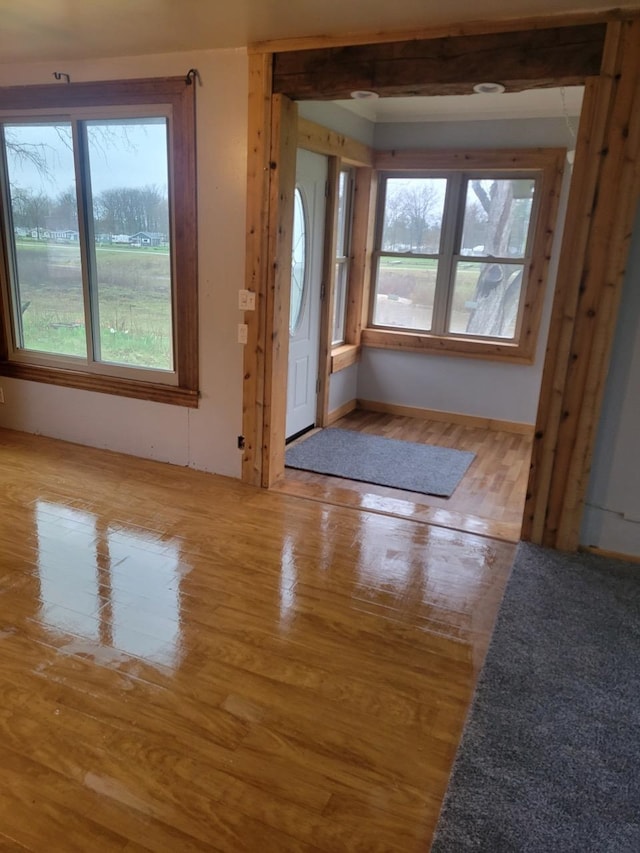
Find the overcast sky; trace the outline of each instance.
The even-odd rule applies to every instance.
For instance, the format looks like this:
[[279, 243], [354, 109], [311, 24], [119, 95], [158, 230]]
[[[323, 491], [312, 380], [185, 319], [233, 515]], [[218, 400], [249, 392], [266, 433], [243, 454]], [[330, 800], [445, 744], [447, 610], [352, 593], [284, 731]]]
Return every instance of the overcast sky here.
[[[129, 122], [87, 122], [92, 186], [94, 196], [106, 189], [117, 187], [141, 187], [154, 185], [166, 193], [167, 185], [166, 140], [166, 126], [164, 120], [138, 119]], [[12, 186], [44, 193], [53, 198], [74, 185], [74, 168], [71, 147], [71, 125], [61, 123], [57, 125], [5, 124], [5, 133], [8, 146], [9, 177]], [[29, 157], [18, 155], [19, 151], [32, 153], [43, 161], [44, 168], [39, 169]]]

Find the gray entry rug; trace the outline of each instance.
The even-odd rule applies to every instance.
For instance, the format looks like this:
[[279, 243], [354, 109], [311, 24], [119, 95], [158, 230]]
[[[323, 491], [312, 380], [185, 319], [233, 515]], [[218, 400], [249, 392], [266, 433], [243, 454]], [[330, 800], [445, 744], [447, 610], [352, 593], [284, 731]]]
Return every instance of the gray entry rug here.
[[568, 555], [520, 544], [457, 757], [432, 848], [432, 853], [508, 853], [638, 853], [640, 849], [640, 566], [586, 555]]
[[349, 479], [444, 497], [450, 497], [475, 457], [473, 453], [464, 451], [391, 439], [338, 428], [328, 428], [317, 432], [286, 450], [286, 466]]

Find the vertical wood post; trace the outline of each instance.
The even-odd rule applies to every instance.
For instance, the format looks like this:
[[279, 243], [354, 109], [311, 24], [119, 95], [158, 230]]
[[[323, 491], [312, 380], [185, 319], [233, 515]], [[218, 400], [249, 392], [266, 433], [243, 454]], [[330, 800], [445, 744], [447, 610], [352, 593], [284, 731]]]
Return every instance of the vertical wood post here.
[[264, 419], [262, 453], [262, 486], [269, 487], [284, 475], [285, 434], [288, 360], [293, 209], [295, 186], [297, 139], [297, 105], [284, 95], [274, 95], [272, 99], [269, 211], [268, 228], [268, 259], [266, 289], [266, 328], [270, 339], [265, 351]]
[[272, 70], [273, 57], [272, 53], [254, 53], [249, 55], [247, 209], [246, 268], [246, 288], [256, 293], [256, 311], [245, 313], [244, 321], [248, 327], [248, 337], [244, 352], [243, 401], [243, 433], [245, 444], [242, 465], [242, 480], [254, 485], [260, 485], [262, 478], [262, 440], [264, 420], [264, 392], [266, 340], [267, 330], [266, 324], [269, 202]]
[[601, 75], [587, 82], [567, 216], [538, 414], [523, 532], [523, 537], [551, 547], [573, 550], [577, 547], [583, 506], [620, 293], [638, 191], [637, 160], [640, 150], [638, 138], [638, 112], [640, 21], [609, 22]]
[[324, 295], [321, 306], [319, 369], [319, 387], [317, 413], [317, 424], [322, 427], [326, 426], [329, 406], [329, 399], [331, 364], [331, 348], [333, 332], [333, 320], [335, 299], [336, 235], [337, 205], [340, 174], [340, 158], [331, 155], [328, 159], [328, 168], [322, 278], [322, 291]]

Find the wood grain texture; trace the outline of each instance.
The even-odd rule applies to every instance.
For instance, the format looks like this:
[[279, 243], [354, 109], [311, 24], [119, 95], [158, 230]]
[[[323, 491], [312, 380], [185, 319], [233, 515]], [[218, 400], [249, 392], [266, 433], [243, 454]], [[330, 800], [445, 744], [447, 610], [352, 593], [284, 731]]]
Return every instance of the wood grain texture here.
[[275, 95], [272, 100], [271, 148], [270, 167], [271, 172], [268, 232], [268, 265], [266, 271], [266, 328], [269, 332], [270, 345], [265, 350], [264, 422], [262, 441], [262, 485], [269, 487], [281, 477], [284, 469], [284, 447], [289, 341], [289, 324], [294, 191], [296, 174], [297, 128], [297, 105], [283, 95]]
[[606, 26], [598, 23], [589, 25], [441, 38], [413, 39], [406, 41], [281, 52], [274, 53], [274, 91], [299, 100], [330, 100], [350, 97], [352, 90], [372, 90], [383, 96], [468, 94], [476, 83], [487, 76], [487, 56], [491, 55], [491, 79], [500, 81], [509, 92], [533, 87], [583, 84], [588, 77], [599, 73]]
[[371, 277], [371, 263], [374, 240], [375, 214], [377, 191], [377, 175], [373, 168], [362, 168], [355, 169], [352, 227], [350, 245], [350, 253], [345, 331], [345, 343], [360, 346], [362, 330], [367, 321], [369, 306], [369, 297]]
[[341, 160], [336, 156], [328, 156], [327, 161], [327, 173], [323, 251], [323, 260], [320, 313], [320, 330], [318, 378], [319, 384], [317, 402], [316, 425], [326, 426], [329, 411], [329, 397], [331, 366], [332, 362], [331, 353], [335, 296], [335, 265], [337, 238], [336, 234], [337, 212]]
[[587, 87], [576, 152], [576, 164], [570, 196], [546, 361], [543, 376], [523, 535], [532, 541], [575, 551], [606, 373], [634, 213], [639, 193], [637, 165], [640, 148], [637, 100], [640, 83], [639, 24], [638, 20], [610, 24], [601, 76]]
[[244, 320], [248, 327], [247, 344], [244, 351], [243, 368], [243, 432], [245, 443], [242, 464], [243, 481], [259, 486], [262, 476], [262, 439], [264, 419], [264, 395], [266, 332], [266, 283], [268, 260], [268, 234], [271, 128], [271, 80], [272, 58], [270, 54], [249, 55], [247, 185], [246, 288], [256, 294], [256, 311], [245, 313]]
[[463, 723], [514, 552], [511, 545], [364, 512], [289, 497], [204, 473], [3, 430], [0, 434], [0, 482], [4, 506], [0, 519], [0, 672], [4, 689], [0, 720], [3, 796], [0, 800], [0, 846], [10, 850], [315, 851], [427, 851]]
[[298, 147], [329, 156], [340, 157], [344, 164], [358, 166], [371, 166], [373, 161], [374, 153], [370, 147], [358, 141], [302, 117], [298, 117]]
[[474, 452], [476, 458], [451, 497], [443, 498], [286, 468], [285, 479], [276, 487], [282, 492], [346, 507], [365, 508], [369, 511], [514, 542], [519, 541], [532, 443], [531, 435], [514, 433], [472, 424], [457, 423], [440, 418], [431, 420], [388, 412], [365, 411], [359, 408], [331, 424], [336, 427], [356, 430], [384, 437], [442, 446]]

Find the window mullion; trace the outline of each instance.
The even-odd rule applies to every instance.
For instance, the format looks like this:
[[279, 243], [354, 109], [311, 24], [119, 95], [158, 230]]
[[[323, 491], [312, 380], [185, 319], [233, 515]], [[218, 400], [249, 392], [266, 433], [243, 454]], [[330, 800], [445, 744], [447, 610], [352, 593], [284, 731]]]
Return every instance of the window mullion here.
[[73, 120], [74, 161], [76, 176], [76, 187], [78, 214], [78, 225], [81, 259], [87, 353], [87, 360], [89, 364], [100, 360], [99, 314], [96, 283], [95, 241], [92, 212], [92, 198], [87, 147], [86, 131], [83, 121]]
[[436, 283], [432, 324], [432, 333], [442, 335], [446, 333], [448, 315], [451, 298], [454, 263], [453, 257], [456, 247], [456, 239], [459, 232], [462, 218], [461, 207], [461, 196], [463, 184], [463, 177], [461, 173], [451, 173], [448, 177], [447, 189], [443, 217], [440, 253]]

